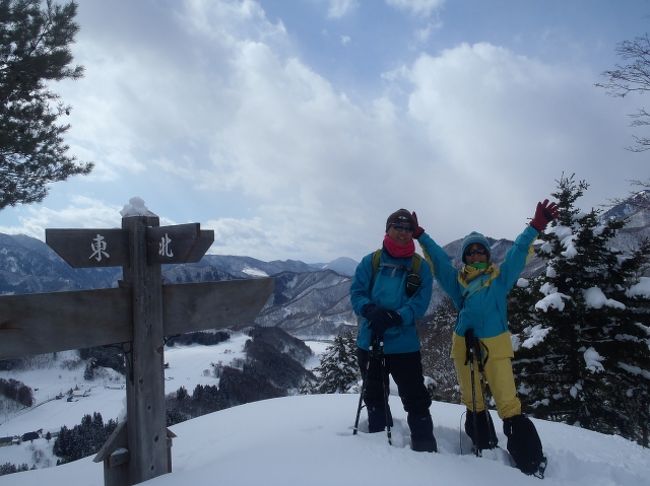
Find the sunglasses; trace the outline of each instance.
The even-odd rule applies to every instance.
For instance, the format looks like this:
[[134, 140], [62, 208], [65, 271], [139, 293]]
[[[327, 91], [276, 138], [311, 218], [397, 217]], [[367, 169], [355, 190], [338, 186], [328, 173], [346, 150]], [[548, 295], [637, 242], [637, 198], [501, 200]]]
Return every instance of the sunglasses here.
[[396, 230], [399, 231], [408, 232], [412, 232], [414, 231], [412, 227], [410, 226], [403, 225], [397, 224], [393, 224], [391, 227]]
[[472, 249], [465, 252], [465, 256], [483, 255], [487, 255], [487, 251], [485, 249], [481, 248], [474, 248], [476, 249]]

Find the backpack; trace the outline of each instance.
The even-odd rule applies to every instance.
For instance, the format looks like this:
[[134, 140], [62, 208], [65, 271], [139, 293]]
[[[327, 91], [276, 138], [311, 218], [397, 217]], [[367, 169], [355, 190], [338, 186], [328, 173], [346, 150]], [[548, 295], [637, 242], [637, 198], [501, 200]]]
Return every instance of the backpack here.
[[[422, 260], [421, 256], [415, 253], [411, 260], [411, 267], [406, 268], [407, 273], [406, 286], [406, 293], [408, 297], [414, 296], [421, 284], [421, 279], [419, 272]], [[373, 289], [375, 278], [381, 264], [381, 257], [382, 249], [377, 249], [372, 256], [372, 268], [373, 270], [370, 288]]]

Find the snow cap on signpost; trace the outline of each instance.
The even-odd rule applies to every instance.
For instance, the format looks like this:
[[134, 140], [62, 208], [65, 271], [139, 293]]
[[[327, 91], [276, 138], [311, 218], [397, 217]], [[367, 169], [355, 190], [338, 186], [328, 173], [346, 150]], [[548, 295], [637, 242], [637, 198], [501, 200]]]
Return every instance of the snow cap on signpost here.
[[134, 216], [157, 216], [147, 208], [143, 199], [137, 196], [134, 197], [130, 198], [128, 204], [126, 204], [120, 212], [121, 216], [124, 218]]

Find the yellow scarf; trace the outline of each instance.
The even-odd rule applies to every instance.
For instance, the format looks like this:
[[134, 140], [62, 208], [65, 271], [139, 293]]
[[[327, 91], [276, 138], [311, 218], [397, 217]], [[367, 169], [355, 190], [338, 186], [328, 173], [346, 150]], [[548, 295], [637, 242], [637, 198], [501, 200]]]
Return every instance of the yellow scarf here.
[[468, 265], [463, 265], [458, 274], [458, 280], [463, 287], [467, 287], [469, 283], [484, 274], [488, 275], [488, 279], [484, 282], [482, 286], [489, 286], [492, 280], [494, 280], [499, 274], [499, 267], [492, 262], [486, 269], [480, 270]]

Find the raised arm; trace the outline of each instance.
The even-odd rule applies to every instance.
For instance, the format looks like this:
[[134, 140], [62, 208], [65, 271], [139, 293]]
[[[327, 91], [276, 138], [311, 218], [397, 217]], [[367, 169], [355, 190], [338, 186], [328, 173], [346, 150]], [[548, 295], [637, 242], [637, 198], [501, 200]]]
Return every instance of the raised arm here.
[[558, 208], [557, 204], [546, 199], [542, 202], [538, 202], [534, 216], [531, 221], [530, 225], [517, 237], [513, 246], [506, 255], [505, 259], [500, 268], [500, 277], [504, 282], [504, 286], [508, 289], [512, 288], [518, 279], [526, 264], [527, 257], [531, 246], [538, 234], [544, 230], [550, 221], [555, 220], [558, 216]]
[[[417, 239], [422, 249], [427, 260], [432, 266], [433, 275], [458, 308], [462, 305], [462, 290], [457, 278], [458, 272], [456, 268], [452, 265], [451, 260], [447, 254], [425, 231], [419, 224], [413, 236]], [[417, 224], [417, 217], [414, 211], [413, 214]]]

